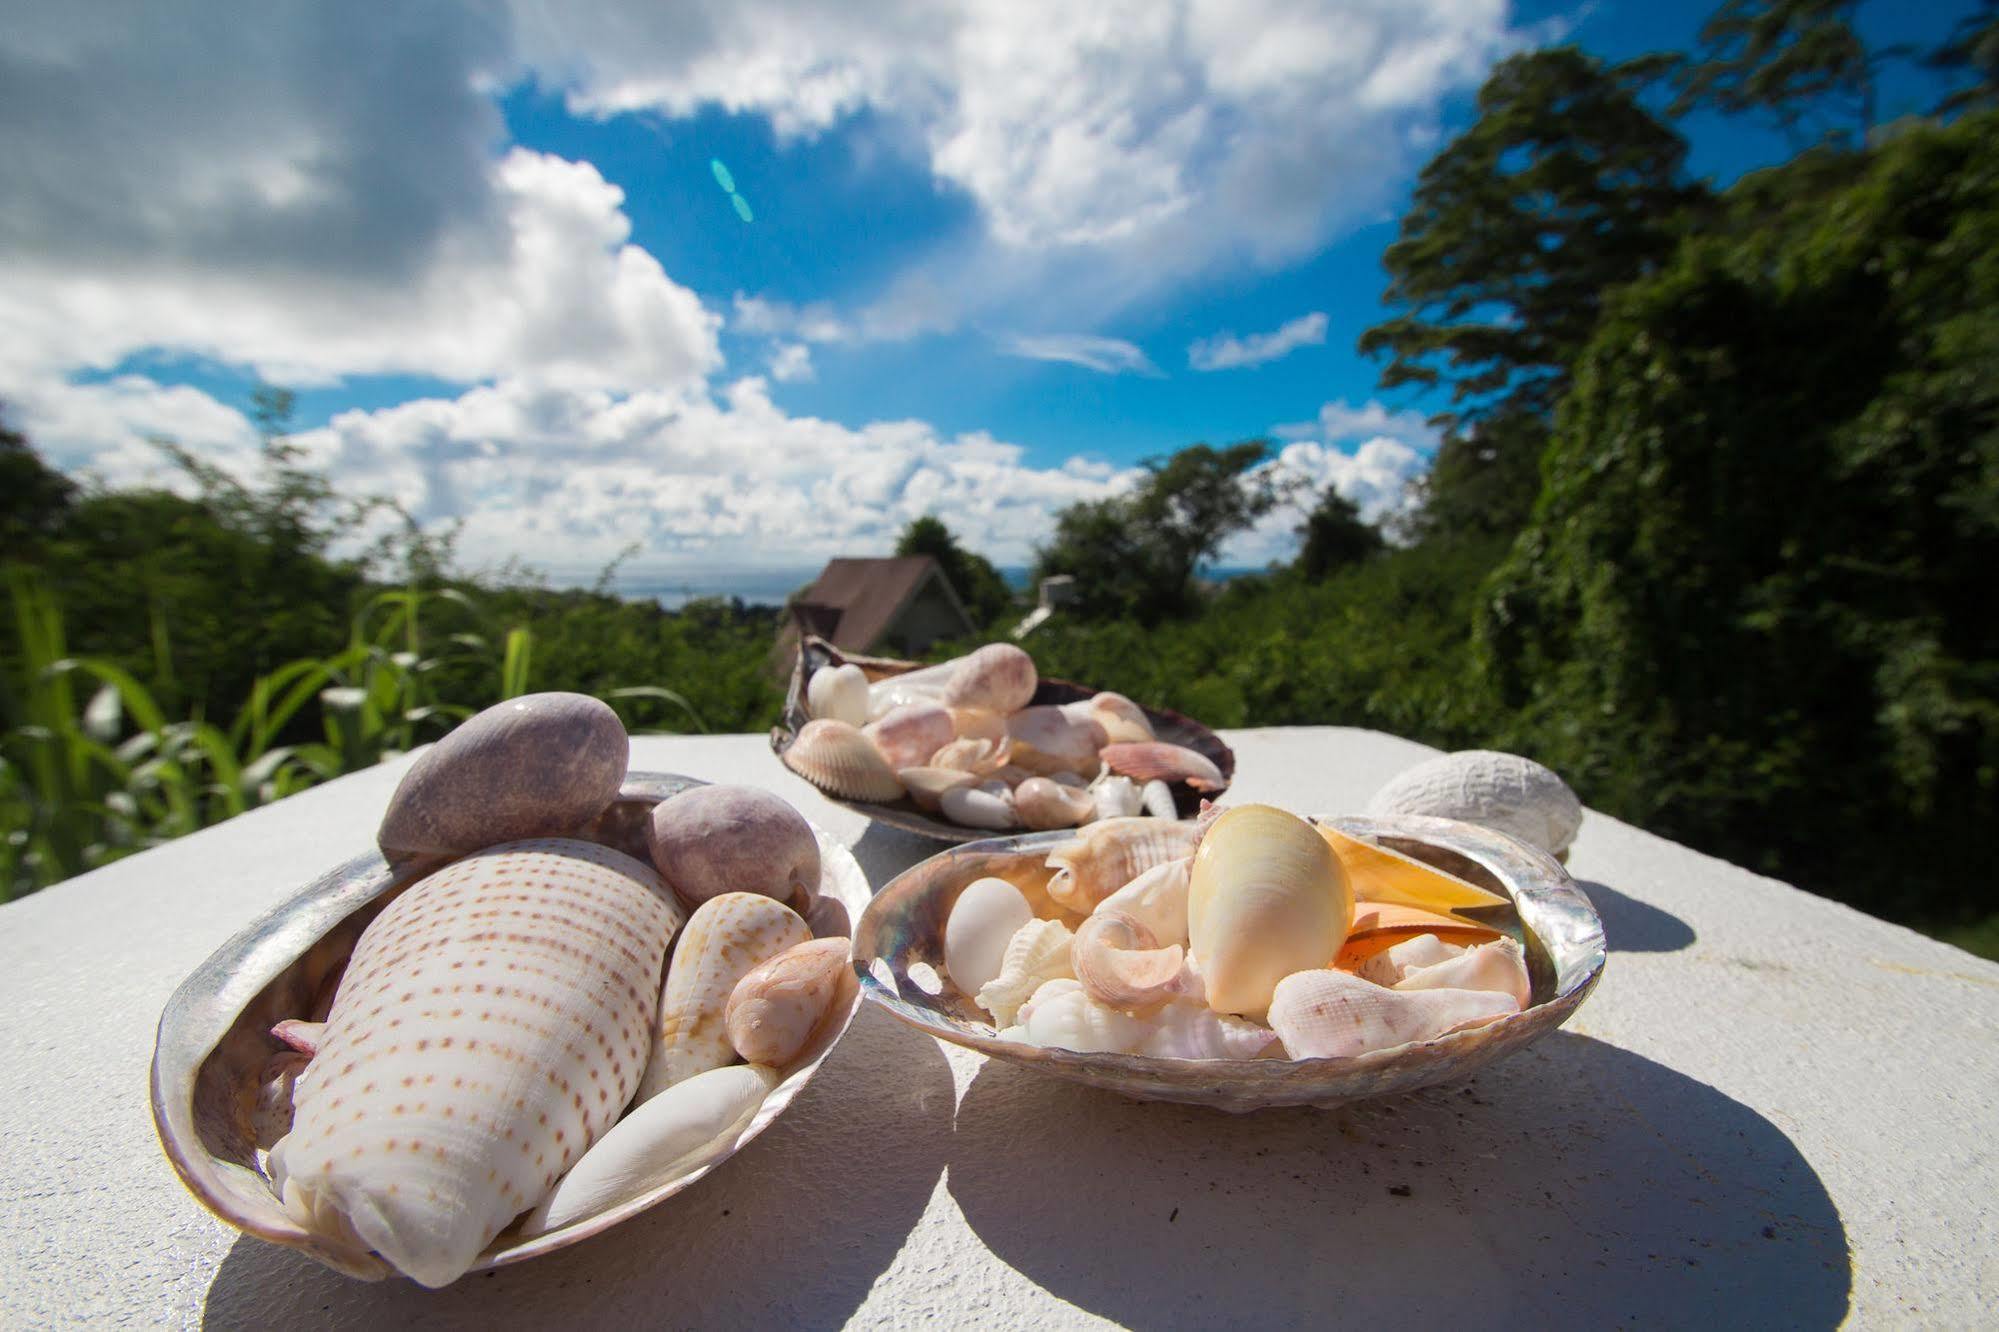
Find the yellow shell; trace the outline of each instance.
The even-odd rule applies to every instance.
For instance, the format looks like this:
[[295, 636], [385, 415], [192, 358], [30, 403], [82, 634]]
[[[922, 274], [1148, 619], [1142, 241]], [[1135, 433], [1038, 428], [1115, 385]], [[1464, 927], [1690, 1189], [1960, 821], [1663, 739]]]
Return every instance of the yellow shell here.
[[1271, 806], [1247, 805], [1223, 812], [1208, 829], [1194, 857], [1188, 896], [1189, 940], [1205, 980], [1209, 1005], [1214, 1011], [1262, 1018], [1277, 983], [1294, 972], [1325, 967], [1338, 955], [1353, 916], [1353, 896], [1343, 868], [1325, 840], [1304, 820]]
[[1366, 842], [1327, 825], [1316, 824], [1317, 830], [1341, 861], [1356, 901], [1397, 904], [1450, 915], [1474, 908], [1508, 905], [1509, 899], [1382, 846]]

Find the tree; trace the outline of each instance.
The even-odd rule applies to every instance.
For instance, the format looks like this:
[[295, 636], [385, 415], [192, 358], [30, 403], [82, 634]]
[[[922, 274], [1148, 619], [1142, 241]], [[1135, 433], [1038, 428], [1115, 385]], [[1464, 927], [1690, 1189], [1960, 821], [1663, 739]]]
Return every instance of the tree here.
[[54, 534], [76, 499], [76, 484], [44, 463], [24, 435], [7, 426], [0, 417], [0, 549], [13, 556]]
[[1964, 16], [1941, 45], [1924, 60], [1926, 67], [1950, 75], [1968, 75], [1972, 82], [1948, 94], [1938, 110], [1947, 113], [1999, 102], [1999, 0], [1983, 0], [1978, 9]]
[[991, 626], [1011, 610], [1014, 600], [1012, 591], [995, 566], [983, 556], [963, 549], [947, 525], [933, 514], [913, 519], [904, 529], [894, 551], [898, 557], [928, 555], [935, 559], [972, 618], [981, 629]]
[[1419, 542], [1516, 534], [1526, 525], [1542, 485], [1541, 462], [1551, 430], [1550, 422], [1535, 413], [1505, 408], [1446, 434], [1428, 471], [1414, 482], [1414, 509], [1400, 524], [1400, 534]]
[[1728, 114], [1765, 113], [1788, 135], [1796, 136], [1800, 122], [1811, 114], [1830, 112], [1835, 121], [1851, 121], [1857, 131], [1851, 138], [1863, 144], [1876, 119], [1875, 71], [1879, 57], [1870, 53], [1852, 22], [1860, 0], [1725, 0], [1699, 31], [1700, 47], [1672, 75], [1677, 95], [1670, 109], [1677, 116], [1704, 105]]
[[1145, 459], [1146, 478], [1131, 494], [1071, 505], [1060, 512], [1051, 542], [1037, 552], [1036, 578], [1068, 573], [1076, 578], [1075, 610], [1087, 616], [1132, 615], [1147, 623], [1188, 611], [1195, 602], [1194, 576], [1201, 563], [1212, 560], [1229, 537], [1251, 526], [1280, 502], [1280, 484], [1263, 465], [1270, 453], [1268, 442], [1256, 439], [1220, 448], [1198, 443], [1163, 459]]
[[1361, 517], [1358, 506], [1330, 485], [1297, 531], [1302, 543], [1296, 566], [1306, 578], [1316, 581], [1337, 570], [1362, 561], [1380, 552], [1385, 546], [1381, 531]]
[[1363, 332], [1359, 345], [1364, 355], [1390, 355], [1382, 386], [1451, 384], [1453, 409], [1437, 418], [1453, 428], [1501, 410], [1547, 415], [1567, 382], [1567, 365], [1590, 337], [1605, 292], [1655, 269], [1673, 252], [1687, 210], [1705, 199], [1705, 190], [1682, 179], [1686, 142], [1639, 103], [1635, 89], [1650, 66], [1609, 68], [1572, 46], [1512, 56], [1498, 65], [1478, 94], [1479, 119], [1425, 166], [1396, 240], [1383, 256], [1390, 278], [1386, 301], [1404, 312]]

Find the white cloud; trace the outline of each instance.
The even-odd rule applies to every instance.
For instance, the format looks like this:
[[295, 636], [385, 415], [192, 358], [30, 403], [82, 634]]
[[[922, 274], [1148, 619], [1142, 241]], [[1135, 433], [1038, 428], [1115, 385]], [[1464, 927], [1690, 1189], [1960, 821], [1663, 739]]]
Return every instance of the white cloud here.
[[1007, 354], [1024, 358], [1073, 364], [1104, 374], [1136, 373], [1155, 376], [1160, 373], [1143, 351], [1133, 343], [1115, 338], [1084, 334], [1045, 334], [1041, 335], [1018, 335], [1001, 340], [1001, 347]]
[[1278, 359], [1303, 346], [1324, 345], [1329, 317], [1324, 312], [1312, 312], [1287, 322], [1272, 332], [1240, 338], [1230, 332], [1197, 341], [1189, 346], [1189, 364], [1196, 371], [1209, 371], [1254, 366]]
[[1278, 425], [1272, 433], [1285, 440], [1359, 441], [1376, 436], [1390, 436], [1426, 453], [1433, 453], [1441, 441], [1441, 432], [1431, 424], [1423, 413], [1412, 409], [1393, 410], [1372, 399], [1357, 406], [1342, 399], [1324, 404], [1313, 421]]
[[816, 377], [809, 346], [802, 343], [783, 343], [774, 347], [769, 360], [769, 371], [771, 378], [779, 382], [810, 381]]
[[737, 292], [734, 297], [733, 328], [740, 332], [798, 339], [810, 343], [842, 343], [855, 340], [857, 332], [848, 322], [839, 317], [828, 303], [818, 302], [802, 306]]
[[1276, 509], [1252, 529], [1233, 539], [1223, 550], [1220, 562], [1226, 565], [1257, 566], [1293, 558], [1298, 550], [1297, 526], [1328, 487], [1354, 502], [1365, 520], [1378, 525], [1402, 513], [1408, 507], [1410, 483], [1428, 467], [1423, 455], [1402, 441], [1384, 436], [1370, 439], [1350, 451], [1313, 441], [1300, 441], [1289, 444], [1263, 469], [1294, 489], [1295, 500]]

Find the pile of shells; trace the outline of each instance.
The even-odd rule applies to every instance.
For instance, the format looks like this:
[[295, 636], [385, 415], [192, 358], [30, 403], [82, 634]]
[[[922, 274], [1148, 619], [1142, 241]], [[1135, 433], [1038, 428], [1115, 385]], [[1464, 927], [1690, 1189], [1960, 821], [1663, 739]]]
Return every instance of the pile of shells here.
[[809, 654], [802, 699], [808, 719], [780, 745], [781, 758], [792, 770], [835, 799], [881, 805], [903, 801], [958, 828], [992, 831], [1064, 829], [1130, 816], [1171, 820], [1226, 789], [1230, 775], [1209, 755], [1158, 734], [1147, 711], [1119, 693], [1079, 691], [1072, 701], [1035, 701], [1046, 692], [1030, 654], [1013, 645], [997, 642], [946, 663], [872, 678], [860, 664]]
[[[755, 788], [685, 784], [659, 801], [623, 797], [629, 742], [615, 714], [595, 698], [541, 693], [480, 713], [422, 755], [395, 790], [380, 827], [379, 908], [354, 935], [355, 902], [308, 952], [264, 991], [202, 1064], [197, 1083], [223, 1081], [255, 1055], [255, 1025], [269, 1032], [263, 1063], [244, 1093], [254, 1162], [289, 1227], [264, 1216], [253, 1229], [361, 1276], [401, 1273], [427, 1286], [445, 1286], [507, 1246], [527, 1247], [625, 1215], [733, 1149], [774, 1114], [774, 1088], [817, 1065], [859, 1002], [850, 962], [848, 904], [866, 900], [857, 868], [780, 798]], [[198, 972], [163, 1019], [154, 1098], [168, 1152], [192, 1187], [199, 1171], [175, 1097], [162, 1096], [162, 1069], [187, 1058], [179, 1047], [205, 985]], [[195, 1086], [195, 1117], [229, 1115], [221, 1094]], [[283, 914], [245, 933], [254, 942], [301, 926]], [[197, 1186], [202, 1199], [241, 1224], [233, 1206]], [[233, 1138], [228, 1126], [196, 1124], [204, 1140]]]

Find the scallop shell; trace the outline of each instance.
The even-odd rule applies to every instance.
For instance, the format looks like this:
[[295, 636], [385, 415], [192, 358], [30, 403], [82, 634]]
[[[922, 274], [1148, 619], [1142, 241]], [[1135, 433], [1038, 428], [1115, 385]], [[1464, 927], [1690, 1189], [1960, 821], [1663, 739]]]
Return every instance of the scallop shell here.
[[1053, 900], [1072, 910], [1088, 913], [1102, 900], [1158, 864], [1187, 857], [1201, 838], [1204, 825], [1190, 821], [1165, 821], [1149, 818], [1101, 819], [1081, 829], [1077, 836], [1050, 853], [1046, 864], [1057, 872], [1049, 879], [1048, 890]]
[[849, 940], [844, 937], [810, 939], [783, 952], [751, 969], [733, 989], [725, 1010], [725, 1024], [731, 1045], [748, 1063], [782, 1066], [791, 1062], [809, 1043], [815, 1031], [831, 1012], [848, 971]]
[[812, 937], [803, 919], [787, 905], [758, 894], [725, 892], [703, 903], [688, 920], [675, 947], [657, 1005], [657, 1021], [638, 1094], [643, 1101], [694, 1075], [733, 1062], [735, 1056], [726, 1026], [726, 1008], [736, 986], [753, 968]]
[[1290, 1058], [1346, 1058], [1427, 1040], [1519, 1011], [1519, 1005], [1508, 995], [1482, 991], [1439, 989], [1408, 991], [1386, 989], [1343, 971], [1316, 968], [1292, 974], [1278, 984], [1270, 1004], [1270, 1021]]
[[1462, 751], [1435, 758], [1403, 772], [1381, 788], [1369, 803], [1368, 813], [1379, 815], [1421, 815], [1459, 819], [1512, 835], [1559, 858], [1564, 857], [1581, 825], [1582, 807], [1576, 795], [1556, 773], [1522, 756], [1491, 751]]
[[1189, 886], [1189, 943], [1202, 965], [1209, 1004], [1217, 1012], [1260, 1017], [1268, 1007], [1276, 983], [1293, 972], [1330, 965], [1339, 952], [1352, 920], [1353, 903], [1342, 867], [1323, 838], [1301, 818], [1270, 806], [1250, 805], [1229, 809], [1212, 822], [1196, 851]]
[[1095, 809], [1095, 799], [1084, 789], [1075, 788], [1045, 777], [1032, 777], [1024, 780], [1014, 789], [1015, 807], [1021, 823], [1030, 829], [1045, 830], [1078, 826], [1089, 821]]
[[376, 917], [354, 946], [312, 1067], [293, 1092], [293, 1127], [269, 1152], [270, 1181], [288, 1216], [303, 1229], [372, 1250], [419, 1283], [436, 1288], [458, 1279], [515, 1216], [538, 1201], [581, 1153], [613, 1124], [640, 1081], [656, 976], [681, 909], [652, 869], [610, 849], [574, 839], [511, 842], [462, 858], [418, 882]]
[[1127, 1013], [1094, 1000], [1078, 980], [1055, 980], [1044, 983], [1018, 1015], [1019, 1022], [1001, 1036], [1040, 1046], [1081, 1052], [1112, 1053], [1178, 1060], [1246, 1060], [1254, 1058], [1270, 1045], [1274, 1035], [1269, 1028], [1237, 1018], [1217, 1014], [1195, 1002], [1183, 1000], [1162, 1005], [1140, 1016]]
[[693, 788], [657, 805], [651, 814], [649, 839], [652, 864], [685, 905], [694, 907], [722, 893], [736, 891], [757, 893], [781, 901], [815, 892], [821, 879], [821, 861], [811, 825], [783, 799], [760, 788], [712, 784]]
[[602, 701], [580, 694], [556, 692], [524, 695], [479, 712], [422, 753], [405, 774], [389, 801], [376, 839], [386, 857], [456, 855], [507, 841], [569, 835], [601, 813], [617, 795], [629, 757], [629, 742], [618, 716]]
[[976, 1002], [991, 1014], [996, 1027], [1013, 1026], [1018, 1009], [1048, 980], [1074, 977], [1072, 958], [1073, 933], [1060, 921], [1030, 918], [1008, 941], [998, 975], [976, 991]]
[[937, 704], [923, 702], [904, 705], [893, 710], [881, 719], [864, 727], [862, 733], [868, 737], [891, 769], [913, 768], [925, 765], [933, 754], [954, 739], [952, 714]]
[[1101, 750], [1101, 761], [1108, 770], [1144, 782], [1155, 780], [1184, 783], [1199, 792], [1217, 792], [1227, 787], [1227, 779], [1215, 763], [1197, 751], [1162, 742], [1109, 744]]
[[1033, 697], [1038, 683], [1038, 675], [1032, 657], [1017, 646], [1002, 643], [983, 646], [958, 662], [941, 699], [949, 707], [980, 707], [1005, 715], [1026, 707]]
[[843, 722], [821, 719], [808, 722], [781, 756], [786, 765], [812, 784], [839, 798], [867, 801], [897, 800], [903, 793], [901, 783], [863, 732]]
[[944, 959], [947, 976], [964, 995], [975, 995], [1002, 972], [1006, 951], [1015, 934], [1034, 917], [1030, 904], [1013, 884], [995, 877], [985, 877], [968, 884], [953, 903], [944, 931]]
[[808, 709], [812, 717], [836, 720], [858, 727], [869, 721], [869, 686], [865, 673], [856, 664], [824, 665], [811, 674], [807, 691]]

